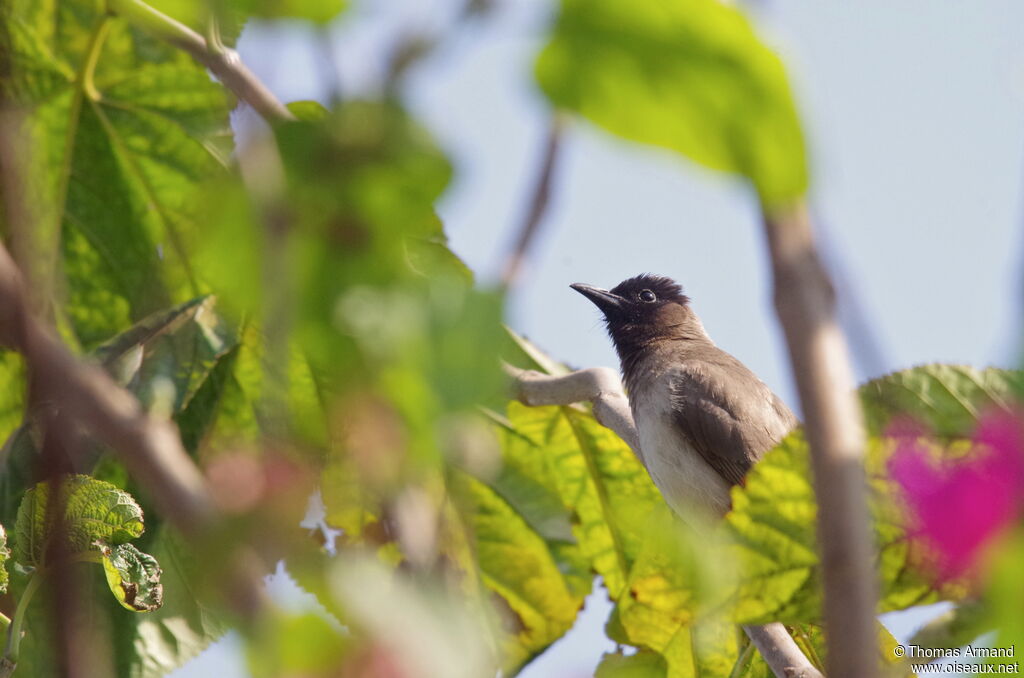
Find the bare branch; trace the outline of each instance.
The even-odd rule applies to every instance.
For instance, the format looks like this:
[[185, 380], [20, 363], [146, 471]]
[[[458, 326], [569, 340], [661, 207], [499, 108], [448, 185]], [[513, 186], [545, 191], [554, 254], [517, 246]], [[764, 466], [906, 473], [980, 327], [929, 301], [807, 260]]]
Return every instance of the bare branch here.
[[[522, 403], [530, 406], [551, 405], [569, 405], [577, 402], [590, 401], [597, 421], [617, 434], [628, 444], [643, 464], [637, 432], [628, 401], [617, 372], [607, 367], [588, 368], [564, 375], [554, 376], [505, 365], [504, 370], [514, 379], [513, 386], [515, 397]], [[783, 625], [777, 622], [761, 626], [745, 626], [744, 630], [778, 678], [823, 678], [821, 674], [803, 654]]]
[[507, 258], [502, 278], [504, 286], [510, 287], [516, 280], [521, 270], [530, 246], [535, 239], [550, 202], [552, 183], [560, 151], [564, 120], [557, 114], [553, 114], [545, 144], [543, 157], [526, 214], [523, 221], [515, 247]]
[[775, 307], [787, 340], [792, 367], [802, 405], [818, 503], [818, 528], [825, 596], [825, 627], [829, 645], [828, 674], [834, 678], [867, 678], [878, 674], [875, 617], [877, 594], [866, 498], [866, 487], [863, 467], [864, 433], [845, 341], [836, 320], [833, 288], [816, 251], [807, 210], [802, 205], [793, 210], [764, 217], [775, 282]]
[[506, 364], [503, 369], [514, 379], [515, 397], [522, 403], [530, 406], [563, 405], [586, 401], [592, 402], [594, 415], [598, 422], [613, 431], [628, 444], [643, 464], [636, 427], [618, 373], [609, 367], [598, 367], [586, 369], [559, 376], [553, 376], [530, 370], [523, 370]]
[[760, 626], [743, 626], [744, 630], [777, 678], [824, 678], [820, 671], [805, 657], [783, 624], [778, 621]]
[[262, 118], [271, 123], [295, 119], [293, 115], [245, 65], [234, 50], [217, 45], [209, 45], [203, 36], [181, 23], [139, 0], [107, 0], [110, 10], [161, 39], [189, 53], [193, 58], [211, 71], [221, 82], [241, 99], [253, 107]]

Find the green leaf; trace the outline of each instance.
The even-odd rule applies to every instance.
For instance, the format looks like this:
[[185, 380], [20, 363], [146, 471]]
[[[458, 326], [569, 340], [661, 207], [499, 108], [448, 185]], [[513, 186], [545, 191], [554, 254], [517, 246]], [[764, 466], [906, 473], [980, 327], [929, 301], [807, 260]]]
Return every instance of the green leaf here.
[[31, 486], [35, 479], [38, 450], [37, 444], [33, 437], [36, 433], [31, 425], [23, 424], [13, 432], [0, 449], [0, 458], [4, 464], [0, 473], [0, 523], [14, 525], [17, 516], [18, 509], [27, 487]]
[[464, 474], [456, 476], [458, 494], [471, 505], [465, 507], [472, 525], [477, 560], [484, 584], [498, 596], [499, 611], [503, 613], [503, 644], [504, 668], [511, 676], [527, 661], [561, 637], [571, 628], [589, 590], [592, 577], [577, 548], [549, 544], [513, 508], [486, 485]]
[[24, 395], [26, 378], [23, 360], [18, 353], [0, 349], [0, 441], [8, 441], [20, 424], [24, 414]]
[[616, 653], [609, 653], [604, 655], [594, 674], [594, 678], [666, 678], [668, 674], [665, 661], [658, 653], [647, 651], [640, 651], [632, 655], [627, 656]]
[[[1019, 648], [1024, 646], [1024, 615], [1019, 614], [1024, 602], [1024, 587], [1021, 583], [1020, 573], [1020, 563], [1024, 561], [1024, 531], [1018, 526], [996, 550], [992, 563], [991, 575], [984, 596], [984, 601], [989, 611], [988, 626], [996, 629], [996, 637], [991, 643], [991, 647], [1004, 648]], [[987, 660], [990, 664], [1000, 665], [1019, 661], [1019, 655], [1014, 658], [992, 658]], [[1010, 672], [1005, 669], [998, 669], [992, 672]]]
[[282, 615], [272, 619], [267, 629], [260, 631], [264, 634], [261, 641], [251, 642], [247, 645], [247, 663], [251, 675], [255, 678], [276, 678], [280, 676], [321, 676], [338, 675], [343, 661], [350, 650], [351, 640], [321, 617], [313, 614]]
[[517, 403], [510, 403], [507, 416], [513, 430], [502, 432], [503, 454], [507, 468], [534, 480], [558, 496], [572, 518], [572, 532], [595, 571], [601, 575], [612, 599], [616, 601], [623, 592], [630, 567], [640, 550], [651, 513], [665, 504], [645, 470], [625, 443], [609, 430], [601, 426], [589, 415], [568, 407], [548, 407], [528, 408]]
[[117, 600], [124, 608], [138, 612], [150, 612], [160, 608], [163, 602], [163, 588], [160, 582], [162, 571], [156, 559], [130, 544], [123, 544], [112, 547], [100, 541], [97, 545], [103, 558], [103, 567], [108, 585]]
[[348, 0], [235, 0], [241, 10], [250, 12], [255, 16], [272, 19], [293, 18], [304, 19], [321, 24], [326, 24], [335, 18], [345, 10], [348, 5]]
[[89, 0], [46, 3], [17, 0], [4, 11], [15, 28], [11, 43], [14, 67], [5, 92], [28, 111], [17, 134], [32, 143], [31, 156], [24, 158], [25, 181], [32, 201], [35, 240], [32, 244], [44, 299], [57, 292], [54, 280], [66, 280], [66, 318], [80, 342], [89, 347], [139, 318], [197, 291], [186, 248], [203, 221], [196, 189], [213, 177], [222, 175], [230, 149], [224, 142], [232, 99], [184, 52], [145, 35]]
[[182, 665], [199, 654], [228, 630], [228, 617], [220, 608], [220, 593], [213, 591], [203, 582], [208, 568], [202, 559], [204, 554], [165, 525], [158, 528], [147, 549], [162, 567], [163, 605], [158, 610], [142, 615], [125, 613], [115, 606], [106, 605], [112, 627], [118, 676], [130, 678], [159, 678]]
[[[140, 536], [144, 531], [142, 510], [130, 495], [108, 483], [83, 475], [65, 476], [61, 482], [61, 502], [63, 506], [63, 533], [66, 539], [66, 547], [72, 555], [87, 553], [93, 548], [93, 542], [100, 540], [112, 545], [118, 545]], [[15, 558], [21, 565], [39, 568], [45, 564], [46, 552], [53, 537], [55, 517], [49, 507], [51, 491], [49, 482], [41, 482], [26, 492], [19, 508], [15, 526]]]
[[536, 75], [542, 89], [555, 106], [579, 113], [603, 128], [634, 141], [669, 148], [711, 168], [749, 177], [766, 205], [775, 206], [800, 198], [808, 189], [807, 163], [802, 132], [783, 66], [775, 53], [761, 42], [740, 9], [717, 0], [669, 0], [653, 3], [626, 3], [615, 0], [563, 0], [549, 41], [537, 60]]
[[400, 666], [413, 666], [420, 675], [450, 678], [477, 678], [496, 674], [493, 649], [487, 645], [486, 631], [489, 625], [461, 596], [429, 582], [418, 581], [404, 572], [397, 572], [358, 552], [351, 551], [333, 560], [331, 586], [338, 603], [346, 612], [345, 624], [355, 636], [366, 639], [370, 647], [379, 646]]
[[982, 370], [966, 366], [931, 364], [893, 373], [870, 382], [858, 389], [868, 429], [872, 434], [880, 435], [895, 417], [909, 417], [923, 426], [928, 434], [942, 439], [963, 438], [972, 431], [980, 415], [988, 411], [999, 410], [1011, 412], [1020, 394], [1024, 393], [1024, 372], [991, 368]]
[[[901, 609], [946, 598], [957, 598], [965, 593], [951, 586], [939, 589], [930, 576], [916, 567], [906, 533], [907, 521], [897, 488], [889, 478], [886, 465], [894, 445], [880, 436], [893, 419], [912, 417], [946, 440], [966, 440], [981, 414], [993, 408], [1008, 409], [1022, 380], [1021, 373], [992, 369], [982, 371], [961, 367], [929, 365], [895, 373], [865, 384], [859, 391], [865, 410], [869, 437], [865, 464], [869, 481], [872, 522], [879, 553], [878, 567], [882, 586], [881, 611]], [[744, 487], [733, 489], [733, 509], [726, 518], [728, 531], [735, 541], [736, 559], [742, 564], [743, 574], [737, 597], [737, 618], [742, 623], [762, 623], [772, 620], [818, 623], [821, 618], [821, 581], [815, 528], [817, 508], [810, 478], [809, 451], [800, 429], [786, 438], [751, 470]]]
[[723, 616], [721, 601], [733, 571], [728, 553], [715, 532], [708, 530], [697, 531], [673, 522], [670, 510], [666, 506], [649, 514], [647, 526], [642, 530], [643, 545], [630, 570], [626, 594], [619, 597], [607, 632], [614, 640], [657, 652], [664, 658], [668, 677], [709, 676], [730, 676], [738, 653], [736, 626]]

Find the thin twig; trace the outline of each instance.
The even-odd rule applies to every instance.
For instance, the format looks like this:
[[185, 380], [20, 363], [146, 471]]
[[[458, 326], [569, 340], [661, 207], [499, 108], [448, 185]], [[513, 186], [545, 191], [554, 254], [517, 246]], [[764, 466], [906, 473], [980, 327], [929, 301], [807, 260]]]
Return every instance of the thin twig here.
[[[514, 396], [528, 406], [553, 405], [568, 405], [576, 402], [589, 401], [593, 403], [595, 418], [603, 425], [613, 431], [628, 444], [642, 462], [634, 419], [617, 373], [610, 368], [591, 368], [562, 375], [553, 376], [534, 371], [521, 369], [506, 365], [505, 370], [513, 379]], [[784, 626], [778, 622], [760, 626], [744, 626], [745, 631], [777, 678], [822, 678], [821, 674], [801, 651]]]
[[193, 58], [211, 71], [224, 85], [252, 107], [261, 116], [269, 123], [293, 120], [294, 116], [254, 74], [248, 69], [234, 50], [208, 45], [206, 39], [188, 27], [139, 0], [108, 0], [109, 9], [139, 27], [159, 38], [189, 53]]
[[507, 258], [502, 276], [504, 287], [510, 287], [515, 283], [522, 268], [530, 247], [536, 238], [550, 202], [553, 180], [560, 152], [564, 121], [556, 112], [551, 119], [544, 147], [544, 152], [540, 167], [524, 219], [520, 227], [516, 245]]
[[890, 363], [879, 339], [878, 331], [869, 320], [862, 299], [858, 294], [845, 259], [830, 231], [828, 223], [821, 218], [820, 214], [812, 210], [812, 220], [815, 225], [818, 236], [819, 249], [825, 268], [835, 285], [838, 319], [848, 338], [855, 363], [859, 369], [859, 376], [864, 380], [875, 378], [889, 371]]
[[862, 460], [865, 442], [860, 408], [854, 394], [854, 384], [846, 344], [836, 319], [833, 287], [815, 249], [810, 218], [802, 205], [788, 211], [766, 215], [765, 224], [774, 277], [776, 311], [784, 331], [803, 412], [818, 504], [818, 528], [825, 598], [824, 618], [829, 650], [827, 673], [833, 678], [869, 678], [878, 674], [875, 620], [877, 588], [867, 510], [865, 477]]

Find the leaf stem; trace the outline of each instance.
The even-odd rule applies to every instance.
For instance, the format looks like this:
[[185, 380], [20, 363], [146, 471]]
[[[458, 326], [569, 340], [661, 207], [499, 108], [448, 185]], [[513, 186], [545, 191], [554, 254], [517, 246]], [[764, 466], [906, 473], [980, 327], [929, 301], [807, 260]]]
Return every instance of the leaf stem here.
[[245, 65], [234, 50], [226, 48], [220, 50], [212, 49], [203, 36], [180, 22], [164, 14], [141, 0], [108, 0], [109, 9], [136, 26], [189, 53], [194, 59], [207, 68], [229, 89], [242, 100], [249, 104], [267, 121], [273, 123], [294, 119], [293, 115]]
[[3, 658], [13, 666], [18, 662], [19, 648], [22, 632], [22, 628], [29, 604], [35, 593], [43, 581], [43, 570], [36, 570], [31, 576], [26, 587], [19, 600], [8, 630], [7, 641]]
[[743, 673], [750, 661], [755, 647], [754, 643], [748, 640], [747, 644], [739, 655], [733, 668], [729, 675], [729, 678], [739, 678]]
[[95, 85], [94, 78], [95, 70], [106, 38], [110, 30], [112, 17], [108, 14], [104, 14], [91, 34], [85, 60], [79, 75], [78, 84], [85, 96], [94, 101], [98, 101], [101, 96]]

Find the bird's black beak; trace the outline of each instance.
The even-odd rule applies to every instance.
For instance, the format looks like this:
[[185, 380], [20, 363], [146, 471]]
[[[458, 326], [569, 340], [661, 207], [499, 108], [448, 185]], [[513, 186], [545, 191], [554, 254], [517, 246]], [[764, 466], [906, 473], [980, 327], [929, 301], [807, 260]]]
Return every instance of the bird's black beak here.
[[599, 309], [607, 315], [610, 313], [621, 310], [626, 305], [626, 299], [606, 290], [585, 284], [580, 283], [576, 283], [569, 286], [583, 295], [596, 305]]

